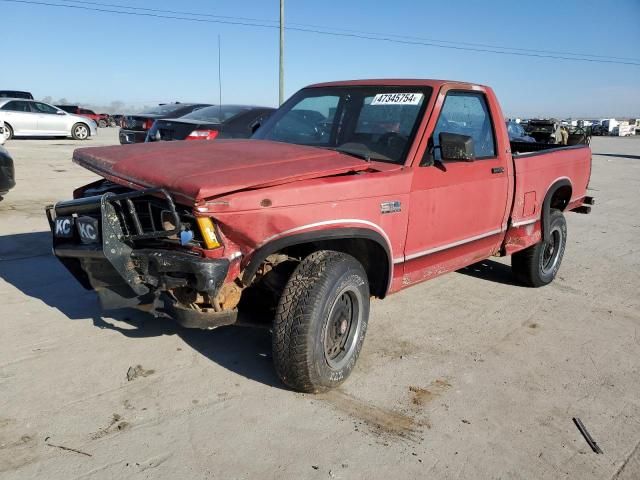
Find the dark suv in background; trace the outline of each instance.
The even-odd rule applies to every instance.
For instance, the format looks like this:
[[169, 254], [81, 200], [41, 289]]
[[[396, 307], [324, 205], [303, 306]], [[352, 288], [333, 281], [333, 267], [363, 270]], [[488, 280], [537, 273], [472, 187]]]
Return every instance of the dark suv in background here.
[[8, 90], [0, 90], [0, 98], [8, 98], [27, 99], [32, 100], [34, 99], [33, 95], [29, 92], [22, 91]]
[[211, 106], [211, 104], [193, 103], [172, 103], [170, 104], [162, 104], [145, 112], [137, 114], [123, 116], [121, 120], [121, 128], [119, 134], [120, 143], [125, 144], [140, 143], [145, 142], [148, 130], [150, 130], [156, 120], [167, 118], [177, 118], [202, 108]]

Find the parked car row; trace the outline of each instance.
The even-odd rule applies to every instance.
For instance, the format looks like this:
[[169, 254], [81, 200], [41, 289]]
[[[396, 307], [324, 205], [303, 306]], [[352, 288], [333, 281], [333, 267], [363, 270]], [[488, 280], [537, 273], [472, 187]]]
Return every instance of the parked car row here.
[[151, 128], [156, 120], [166, 118], [177, 118], [192, 112], [195, 110], [210, 106], [210, 104], [192, 103], [173, 103], [161, 105], [141, 113], [130, 115], [124, 115], [121, 120], [121, 127], [119, 137], [121, 144], [141, 143], [146, 140], [147, 133]]
[[541, 144], [540, 149], [542, 149], [542, 145], [547, 144], [571, 146], [584, 144], [589, 145], [592, 137], [592, 131], [591, 127], [586, 127], [580, 122], [576, 125], [572, 125], [566, 121], [563, 121], [552, 118], [546, 118], [542, 119], [533, 119], [522, 121], [508, 121], [507, 128], [511, 139], [517, 143], [524, 142]]
[[8, 140], [15, 136], [26, 137], [62, 136], [71, 137], [77, 140], [85, 140], [97, 133], [95, 122], [85, 117], [68, 113], [52, 105], [30, 99], [2, 98], [0, 102], [0, 118], [4, 123], [4, 139]]
[[128, 115], [116, 115], [98, 114], [91, 110], [75, 105], [53, 105], [34, 100], [32, 93], [13, 90], [0, 90], [0, 118], [5, 125], [1, 132], [3, 142], [13, 137], [70, 136], [75, 139], [84, 140], [96, 134], [96, 127], [103, 127], [120, 125], [119, 139], [121, 144], [181, 140], [212, 140], [216, 138], [249, 138], [273, 111], [274, 108], [244, 105], [216, 105], [201, 103], [178, 103], [162, 104], [157, 107], [138, 114]]
[[221, 105], [172, 103], [163, 105], [143, 113], [122, 117], [121, 123], [122, 127], [119, 135], [121, 144], [163, 141], [186, 140], [213, 140], [217, 138], [249, 138], [274, 110], [274, 108], [243, 105]]
[[[55, 105], [55, 107], [72, 114], [82, 116], [94, 120], [97, 126], [102, 128], [110, 126], [116, 126], [116, 122], [112, 119], [111, 115], [104, 113], [96, 113], [95, 111], [75, 105]], [[7, 98], [18, 99], [35, 100], [31, 92], [15, 90], [0, 90], [0, 99]]]

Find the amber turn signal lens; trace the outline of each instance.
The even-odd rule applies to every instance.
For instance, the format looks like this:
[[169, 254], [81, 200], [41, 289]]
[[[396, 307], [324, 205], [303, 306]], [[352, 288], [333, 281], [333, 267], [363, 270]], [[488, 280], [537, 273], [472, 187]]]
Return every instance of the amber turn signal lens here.
[[211, 218], [205, 217], [197, 217], [197, 221], [206, 246], [208, 249], [212, 249], [220, 247], [220, 244], [217, 238], [214, 225]]

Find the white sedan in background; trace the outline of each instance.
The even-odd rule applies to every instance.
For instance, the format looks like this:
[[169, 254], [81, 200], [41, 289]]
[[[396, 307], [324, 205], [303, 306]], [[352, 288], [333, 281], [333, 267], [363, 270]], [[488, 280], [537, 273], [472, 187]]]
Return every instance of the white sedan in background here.
[[28, 137], [59, 136], [71, 137], [77, 140], [85, 140], [97, 133], [97, 127], [94, 121], [85, 117], [71, 114], [51, 105], [38, 101], [25, 99], [4, 98], [0, 100], [0, 121], [4, 121], [4, 141], [13, 137]]
[[8, 136], [4, 128], [4, 123], [0, 118], [0, 145], [3, 145], [5, 142], [7, 138], [6, 139], [5, 135]]

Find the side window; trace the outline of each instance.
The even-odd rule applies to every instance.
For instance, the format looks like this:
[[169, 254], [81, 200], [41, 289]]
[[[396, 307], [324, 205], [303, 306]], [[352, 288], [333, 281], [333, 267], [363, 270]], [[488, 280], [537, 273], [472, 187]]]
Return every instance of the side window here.
[[15, 101], [16, 100], [6, 103], [1, 109], [6, 110], [20, 112], [30, 112], [32, 111], [30, 107], [29, 102], [21, 101]]
[[32, 105], [37, 113], [54, 114], [56, 114], [57, 110], [53, 107], [49, 105], [39, 102], [33, 102]]
[[[496, 156], [493, 127], [490, 114], [483, 94], [470, 92], [451, 92], [447, 95], [435, 128], [433, 134], [434, 147], [439, 145], [439, 134], [443, 132], [466, 135], [472, 137], [474, 144], [475, 159], [489, 158]], [[434, 154], [437, 160], [441, 160], [440, 149], [435, 149]]]

